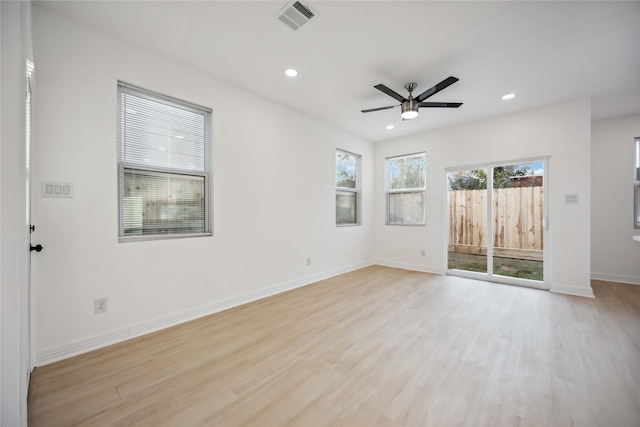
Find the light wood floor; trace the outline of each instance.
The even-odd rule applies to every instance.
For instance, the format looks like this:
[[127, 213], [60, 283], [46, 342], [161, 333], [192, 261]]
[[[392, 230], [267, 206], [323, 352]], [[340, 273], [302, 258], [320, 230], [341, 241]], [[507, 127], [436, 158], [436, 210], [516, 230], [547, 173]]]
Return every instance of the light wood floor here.
[[118, 425], [215, 426], [253, 425], [260, 426], [386, 425], [497, 426], [640, 426], [640, 286], [594, 282], [595, 300], [516, 287], [375, 266], [347, 274], [156, 333], [36, 369], [32, 376], [29, 398], [29, 424], [33, 426], [83, 425], [90, 426]]

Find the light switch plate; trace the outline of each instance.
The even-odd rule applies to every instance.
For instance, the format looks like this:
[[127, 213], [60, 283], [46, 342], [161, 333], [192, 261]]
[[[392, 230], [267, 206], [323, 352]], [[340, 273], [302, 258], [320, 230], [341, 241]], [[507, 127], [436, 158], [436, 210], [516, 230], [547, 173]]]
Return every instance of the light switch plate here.
[[42, 181], [42, 197], [65, 198], [73, 198], [73, 184], [71, 183], [60, 182]]
[[576, 194], [565, 194], [565, 203], [568, 204], [577, 204], [578, 202], [578, 195]]

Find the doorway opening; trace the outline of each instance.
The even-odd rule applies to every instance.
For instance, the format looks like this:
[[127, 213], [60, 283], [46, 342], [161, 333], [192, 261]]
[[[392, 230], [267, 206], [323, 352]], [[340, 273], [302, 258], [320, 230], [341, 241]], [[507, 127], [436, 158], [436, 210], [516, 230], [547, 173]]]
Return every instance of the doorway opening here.
[[447, 254], [447, 273], [485, 280], [545, 289], [544, 242], [546, 238], [546, 212], [547, 158], [447, 169], [448, 231]]

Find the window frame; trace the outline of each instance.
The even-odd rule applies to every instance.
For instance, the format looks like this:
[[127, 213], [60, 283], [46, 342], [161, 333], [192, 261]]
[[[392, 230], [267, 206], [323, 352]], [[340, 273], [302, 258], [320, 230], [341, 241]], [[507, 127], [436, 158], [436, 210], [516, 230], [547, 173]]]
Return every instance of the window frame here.
[[[335, 193], [337, 197], [339, 192], [347, 192], [355, 194], [355, 222], [343, 223], [338, 223], [337, 212], [337, 203], [334, 199], [334, 207], [336, 227], [344, 227], [357, 226], [361, 225], [361, 181], [360, 175], [361, 161], [361, 155], [340, 148], [336, 148], [334, 152], [334, 179]], [[339, 153], [353, 157], [355, 165], [355, 188], [343, 187], [339, 187], [335, 181], [335, 175], [337, 164], [335, 163], [336, 155]]]
[[634, 152], [635, 156], [634, 161], [634, 190], [633, 205], [634, 219], [633, 223], [634, 225], [634, 229], [640, 229], [640, 137], [636, 137], [634, 140]]
[[[118, 243], [139, 241], [166, 240], [184, 238], [212, 236], [212, 182], [211, 175], [212, 161], [211, 157], [212, 149], [212, 139], [211, 135], [212, 123], [212, 110], [208, 108], [121, 81], [117, 81], [117, 88], [117, 176], [118, 190], [117, 194], [118, 200]], [[166, 168], [155, 166], [145, 166], [139, 163], [123, 161], [123, 145], [121, 138], [122, 132], [120, 96], [122, 92], [122, 87], [125, 93], [132, 93], [136, 96], [146, 100], [162, 104], [203, 115], [204, 119], [203, 128], [204, 145], [202, 154], [204, 165], [203, 170], [188, 170], [176, 168]], [[130, 235], [124, 235], [124, 225], [125, 169], [153, 174], [181, 175], [204, 178], [204, 231], [191, 233], [173, 233]]]
[[[414, 153], [400, 155], [385, 157], [385, 198], [386, 210], [385, 225], [392, 226], [426, 226], [426, 191], [427, 179], [426, 156], [426, 152], [418, 152]], [[391, 160], [414, 157], [419, 157], [417, 156], [424, 157], [425, 162], [424, 175], [424, 186], [420, 188], [413, 188], [391, 189], [390, 164]], [[391, 222], [391, 203], [390, 199], [392, 194], [405, 194], [408, 193], [422, 193], [422, 223]]]

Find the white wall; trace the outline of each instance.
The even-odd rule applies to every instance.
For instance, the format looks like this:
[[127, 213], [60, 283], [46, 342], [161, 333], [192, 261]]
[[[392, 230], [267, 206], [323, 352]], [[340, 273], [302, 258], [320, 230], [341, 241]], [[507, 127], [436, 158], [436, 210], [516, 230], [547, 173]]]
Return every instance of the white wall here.
[[[446, 270], [446, 242], [445, 217], [446, 213], [445, 168], [535, 157], [550, 156], [546, 185], [549, 197], [548, 209], [550, 225], [549, 239], [545, 243], [545, 250], [550, 253], [551, 261], [546, 264], [551, 291], [591, 296], [590, 276], [590, 100], [582, 99], [433, 131], [376, 144], [374, 173], [376, 177], [375, 226], [376, 259], [378, 263], [444, 274]], [[427, 156], [427, 192], [426, 227], [385, 226], [384, 169], [385, 157], [425, 151]], [[578, 194], [579, 204], [569, 205], [564, 203], [564, 194]], [[421, 258], [421, 250], [425, 250], [426, 256]]]
[[640, 235], [640, 230], [634, 230], [633, 225], [634, 138], [640, 136], [640, 114], [604, 120], [594, 121], [592, 125], [592, 174], [591, 178], [592, 192], [592, 229], [591, 233], [592, 245], [591, 273], [592, 278], [640, 285], [640, 243], [632, 240], [632, 235]]
[[[551, 259], [545, 266], [552, 291], [592, 296], [590, 284], [591, 168], [590, 101], [582, 99], [438, 130], [375, 145], [160, 56], [101, 33], [42, 8], [35, 7], [35, 55], [38, 74], [35, 124], [33, 221], [38, 226], [34, 238], [45, 246], [34, 267], [37, 361], [42, 364], [345, 271], [364, 266], [371, 262], [438, 273], [446, 271], [445, 168], [490, 162], [550, 156], [548, 177], [550, 232], [545, 248]], [[116, 110], [116, 80], [120, 80], [213, 108], [213, 237], [146, 242], [117, 243]], [[420, 151], [428, 152], [427, 227], [385, 226], [384, 157]], [[363, 226], [335, 228], [333, 159], [335, 147], [363, 155]], [[74, 199], [41, 199], [38, 186], [42, 180], [73, 182]], [[93, 299], [108, 297], [108, 313], [93, 315]], [[565, 205], [564, 194], [579, 194], [579, 204]], [[312, 257], [312, 266], [306, 267], [306, 257]]]
[[4, 2], [0, 3], [1, 60], [0, 173], [0, 346], [0, 426], [27, 426], [26, 401], [28, 386], [29, 361], [27, 287], [28, 239], [26, 216], [25, 190], [26, 178], [24, 132], [24, 90], [25, 78], [24, 25], [25, 11], [28, 15], [29, 5], [18, 2]]
[[[34, 10], [34, 47], [38, 73], [35, 126], [34, 186], [44, 180], [70, 182], [75, 186], [73, 199], [33, 198], [37, 238], [45, 247], [34, 269], [37, 359], [39, 365], [272, 293], [370, 264], [372, 257], [372, 231], [373, 187], [372, 144], [309, 117], [263, 99], [160, 56], [101, 33], [37, 6]], [[213, 109], [213, 237], [143, 242], [118, 243], [116, 152], [116, 85], [117, 79]], [[357, 227], [335, 227], [334, 151], [338, 147], [362, 155], [364, 224]], [[93, 299], [108, 297], [108, 313], [93, 315]], [[306, 257], [313, 259], [310, 267], [306, 265]]]

